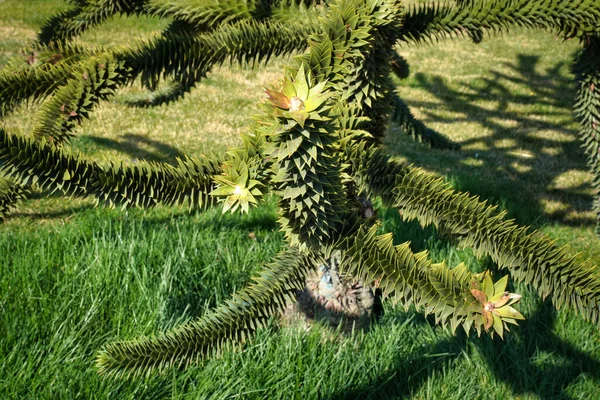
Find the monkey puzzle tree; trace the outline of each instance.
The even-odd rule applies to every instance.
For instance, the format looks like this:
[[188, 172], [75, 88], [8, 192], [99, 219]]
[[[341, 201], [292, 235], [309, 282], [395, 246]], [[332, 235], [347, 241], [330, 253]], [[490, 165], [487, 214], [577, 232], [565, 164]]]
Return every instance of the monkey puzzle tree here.
[[[585, 46], [575, 65], [580, 86], [576, 108], [592, 164], [596, 167], [598, 102], [598, 33], [600, 29], [600, 4], [596, 1], [462, 1], [456, 6], [429, 5], [404, 8], [400, 0], [341, 0], [334, 2], [259, 1], [73, 0], [73, 8], [56, 16], [43, 28], [24, 65], [0, 73], [1, 113], [8, 113], [26, 99], [43, 101], [32, 135], [24, 136], [0, 128], [0, 158], [2, 165], [0, 208], [3, 212], [26, 195], [31, 184], [77, 196], [90, 196], [109, 204], [148, 207], [158, 204], [186, 204], [195, 210], [222, 202], [224, 211], [249, 211], [271, 190], [279, 195], [279, 223], [288, 245], [248, 287], [197, 320], [158, 336], [106, 345], [97, 358], [99, 372], [118, 375], [139, 374], [174, 366], [184, 367], [233, 344], [244, 342], [303, 289], [307, 278], [335, 254], [340, 254], [339, 275], [382, 290], [382, 295], [418, 307], [441, 324], [503, 336], [507, 326], [524, 318], [513, 306], [521, 297], [506, 290], [509, 275], [516, 281], [530, 284], [543, 296], [551, 296], [556, 308], [571, 307], [592, 323], [600, 323], [600, 273], [590, 265], [579, 265], [550, 239], [504, 218], [504, 213], [473, 196], [453, 190], [440, 179], [391, 159], [380, 144], [390, 119], [400, 123], [406, 132], [433, 144], [452, 146], [450, 142], [427, 132], [393, 90], [389, 73], [405, 74], [407, 65], [392, 49], [397, 42], [414, 43], [467, 33], [479, 41], [484, 32], [495, 33], [516, 26], [549, 29], [566, 38], [580, 37]], [[138, 78], [152, 93], [130, 103], [143, 106], [167, 103], [184, 95], [214, 66], [230, 60], [248, 63], [268, 60], [271, 56], [305, 50], [276, 85], [268, 89], [255, 124], [242, 138], [243, 146], [221, 155], [180, 159], [175, 165], [149, 162], [100, 164], [70, 150], [69, 139], [78, 125], [98, 103]], [[414, 254], [408, 243], [395, 246], [391, 234], [381, 234], [369, 201], [377, 196], [386, 207], [398, 208], [405, 219], [417, 219], [423, 226], [431, 225], [482, 255], [489, 255], [508, 274], [494, 283], [490, 273], [474, 274], [463, 264], [450, 268], [444, 263], [432, 263], [426, 252]], [[172, 20], [161, 35], [133, 46], [115, 49], [86, 48], [71, 41], [76, 35], [116, 14], [152, 15]], [[156, 90], [161, 80], [169, 81], [165, 88]]]

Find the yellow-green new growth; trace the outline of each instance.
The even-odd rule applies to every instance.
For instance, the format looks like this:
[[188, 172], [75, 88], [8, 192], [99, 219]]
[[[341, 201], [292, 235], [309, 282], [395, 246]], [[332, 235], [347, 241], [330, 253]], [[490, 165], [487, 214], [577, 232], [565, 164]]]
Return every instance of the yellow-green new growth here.
[[256, 180], [251, 178], [247, 165], [239, 165], [237, 169], [232, 169], [228, 177], [222, 175], [215, 177], [215, 181], [219, 186], [209, 194], [224, 199], [223, 204], [223, 213], [228, 211], [235, 212], [239, 207], [243, 213], [247, 213], [251, 204], [258, 205], [258, 199], [262, 194], [260, 189], [261, 183]]
[[479, 303], [481, 315], [481, 325], [477, 325], [477, 330], [480, 335], [482, 325], [486, 332], [491, 328], [503, 339], [504, 329], [508, 330], [507, 322], [517, 326], [517, 320], [525, 320], [524, 316], [511, 306], [520, 301], [522, 296], [518, 294], [505, 291], [508, 281], [508, 276], [505, 276], [494, 284], [488, 271], [483, 274], [483, 279], [481, 283], [476, 280], [472, 283], [473, 288], [469, 291]]
[[289, 118], [295, 120], [302, 128], [307, 119], [323, 121], [328, 119], [320, 114], [330, 107], [320, 107], [332, 96], [331, 92], [324, 91], [328, 81], [322, 81], [311, 87], [310, 83], [312, 80], [310, 70], [307, 75], [304, 70], [304, 64], [301, 65], [293, 81], [286, 77], [281, 91], [266, 89], [268, 99], [274, 107], [274, 114], [276, 117]]

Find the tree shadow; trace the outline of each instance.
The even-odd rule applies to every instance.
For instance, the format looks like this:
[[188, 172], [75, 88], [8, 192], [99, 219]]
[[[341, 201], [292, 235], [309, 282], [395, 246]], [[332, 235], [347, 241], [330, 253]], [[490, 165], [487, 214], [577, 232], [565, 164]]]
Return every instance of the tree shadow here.
[[[534, 314], [521, 323], [518, 336], [509, 341], [505, 347], [502, 342], [489, 339], [475, 342], [477, 348], [484, 357], [488, 368], [497, 379], [508, 384], [515, 395], [526, 394], [534, 394], [544, 399], [571, 399], [565, 389], [583, 376], [600, 384], [600, 361], [580, 350], [575, 346], [556, 334], [557, 313], [550, 301], [546, 300], [540, 303]], [[554, 359], [545, 356], [553, 353]]]
[[104, 138], [93, 136], [86, 136], [86, 140], [91, 141], [94, 145], [105, 148], [115, 150], [121, 153], [129, 155], [132, 159], [136, 159], [148, 161], [163, 162], [172, 163], [177, 158], [183, 158], [184, 154], [180, 152], [177, 148], [166, 143], [156, 140], [144, 135], [128, 133], [115, 139]]
[[[389, 372], [366, 385], [359, 387], [350, 387], [329, 397], [330, 400], [347, 399], [366, 399], [409, 398], [427, 383], [434, 375], [456, 372], [456, 368], [452, 369], [450, 364], [459, 356], [484, 360], [485, 366], [493, 375], [495, 379], [507, 385], [514, 396], [533, 395], [543, 399], [571, 399], [566, 389], [583, 377], [600, 385], [600, 361], [583, 352], [551, 330], [556, 322], [556, 312], [550, 301], [543, 301], [527, 320], [523, 321], [502, 341], [498, 339], [467, 337], [463, 331], [458, 332], [456, 336], [438, 341], [431, 347], [418, 349], [402, 357]], [[415, 318], [417, 324], [433, 324], [426, 317]], [[546, 353], [552, 353], [555, 358], [543, 358]], [[560, 362], [555, 359], [559, 356]]]
[[[427, 76], [421, 73], [415, 74], [416, 86], [426, 91], [434, 99], [409, 101], [410, 106], [422, 110], [424, 122], [450, 124], [453, 132], [440, 131], [463, 146], [460, 151], [426, 150], [432, 154], [424, 154], [422, 149], [397, 136], [388, 139], [388, 148], [393, 155], [400, 156], [425, 168], [444, 175], [451, 175], [458, 188], [504, 204], [510, 213], [521, 221], [533, 223], [531, 216], [543, 216], [566, 225], [592, 225], [596, 221], [590, 212], [592, 200], [589, 179], [581, 178], [587, 171], [586, 158], [579, 142], [577, 127], [571, 113], [575, 95], [575, 86], [571, 78], [564, 73], [565, 63], [559, 62], [540, 72], [538, 56], [519, 54], [515, 64], [504, 63], [502, 71], [492, 70], [485, 77], [469, 80], [461, 80], [461, 86], [452, 85], [440, 76]], [[475, 124], [481, 125], [481, 135], [461, 139], [460, 125]]]

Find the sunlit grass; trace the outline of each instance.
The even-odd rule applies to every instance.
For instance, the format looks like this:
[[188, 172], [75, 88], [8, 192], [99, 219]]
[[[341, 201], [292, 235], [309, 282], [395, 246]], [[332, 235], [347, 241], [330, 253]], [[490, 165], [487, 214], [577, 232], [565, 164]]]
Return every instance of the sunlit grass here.
[[[147, 379], [115, 380], [97, 376], [93, 363], [95, 352], [109, 341], [158, 332], [201, 314], [239, 288], [284, 245], [276, 223], [276, 199], [244, 216], [222, 215], [219, 208], [191, 216], [185, 209], [115, 210], [95, 206], [91, 200], [72, 200], [41, 193], [20, 205], [0, 227], [0, 398], [327, 398], [506, 399], [595, 398], [600, 391], [600, 336], [598, 329], [568, 312], [557, 312], [525, 286], [515, 288], [525, 296], [521, 308], [528, 319], [502, 341], [453, 335], [411, 310], [385, 303], [386, 317], [368, 333], [345, 337], [318, 326], [308, 331], [272, 325], [241, 351], [229, 352], [200, 366]], [[398, 50], [411, 64], [411, 77], [398, 83], [398, 91], [429, 126], [463, 145], [460, 151], [429, 150], [392, 129], [386, 145], [395, 156], [447, 177], [455, 187], [475, 193], [508, 210], [519, 222], [532, 224], [593, 263], [600, 264], [600, 245], [593, 231], [590, 180], [570, 110], [574, 93], [568, 66], [578, 43], [562, 43], [546, 33], [516, 32], [475, 45], [467, 39]], [[169, 161], [180, 155], [219, 152], [239, 143], [238, 135], [247, 128], [265, 87], [280, 78], [286, 59], [250, 70], [228, 65], [216, 69], [180, 102], [154, 109], [130, 108], [116, 101], [100, 105], [75, 135], [73, 146], [88, 158]], [[34, 39], [40, 23], [66, 4], [58, 0], [0, 1], [0, 66], [19, 55], [18, 49]], [[415, 250], [430, 249], [431, 258], [455, 265], [462, 261], [475, 269], [492, 266], [488, 259], [478, 260], [469, 249], [460, 249], [431, 229], [422, 230], [416, 223], [402, 223], [394, 210], [379, 210], [383, 230], [394, 231], [397, 242], [410, 240]], [[152, 19], [117, 18], [80, 39], [100, 46], [130, 43], [132, 37], [149, 37], [165, 25]], [[35, 122], [33, 108], [24, 108], [3, 122], [8, 128], [28, 132]], [[120, 92], [117, 101], [141, 90], [137, 85]]]

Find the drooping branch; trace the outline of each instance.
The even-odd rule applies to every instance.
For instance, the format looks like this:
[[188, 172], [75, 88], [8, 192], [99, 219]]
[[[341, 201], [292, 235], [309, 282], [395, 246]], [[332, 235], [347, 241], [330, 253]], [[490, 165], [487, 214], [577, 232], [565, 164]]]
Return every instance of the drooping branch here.
[[575, 118], [579, 121], [580, 125], [579, 135], [588, 158], [588, 164], [593, 175], [594, 199], [594, 210], [597, 216], [597, 226], [596, 231], [600, 236], [600, 35], [591, 35], [583, 39], [584, 49], [578, 55], [573, 66], [573, 70], [577, 87], [576, 101], [574, 107]]
[[494, 302], [502, 297], [506, 300], [502, 305], [494, 303], [495, 313], [486, 314], [485, 307], [487, 300], [482, 301], [478, 296], [480, 281], [469, 270], [463, 263], [451, 269], [443, 263], [433, 264], [429, 259], [426, 252], [415, 254], [411, 251], [409, 242], [394, 247], [392, 234], [377, 235], [378, 226], [374, 226], [368, 229], [362, 227], [354, 234], [343, 240], [345, 259], [339, 271], [348, 275], [359, 277], [364, 283], [381, 288], [383, 297], [391, 296], [408, 308], [412, 304], [424, 310], [426, 314], [433, 313], [437, 323], [451, 326], [453, 332], [460, 325], [468, 333], [472, 325], [480, 334], [482, 329], [489, 330], [491, 326], [502, 337], [507, 322], [515, 324], [515, 319], [522, 319], [521, 315], [511, 308], [501, 309], [505, 305], [510, 306], [509, 300], [517, 300], [521, 297], [505, 293], [506, 279], [496, 286], [498, 296], [494, 297], [494, 293], [490, 293], [491, 280], [488, 275], [483, 281], [483, 291], [488, 293], [489, 301]]
[[170, 367], [186, 367], [201, 360], [208, 355], [216, 353], [229, 346], [246, 342], [258, 328], [265, 326], [271, 317], [282, 311], [288, 302], [294, 300], [297, 292], [303, 289], [306, 276], [309, 270], [316, 268], [314, 257], [301, 254], [297, 250], [291, 249], [279, 254], [271, 265], [267, 266], [259, 276], [245, 289], [233, 295], [231, 299], [197, 320], [187, 323], [171, 331], [155, 337], [138, 339], [127, 342], [118, 342], [107, 345], [97, 357], [97, 368], [100, 373], [121, 376], [140, 375], [149, 373], [155, 370], [161, 371]]
[[202, 208], [213, 204], [215, 199], [209, 195], [214, 188], [214, 177], [221, 173], [220, 161], [219, 157], [187, 158], [178, 161], [176, 166], [164, 163], [139, 162], [132, 165], [113, 163], [105, 167], [72, 153], [67, 149], [53, 145], [44, 137], [38, 141], [28, 138], [17, 136], [0, 129], [0, 160], [4, 165], [4, 173], [21, 184], [36, 183], [42, 187], [54, 191], [59, 190], [68, 195], [80, 197], [92, 196], [101, 201], [126, 206], [150, 207], [156, 204], [179, 205], [186, 204], [191, 208]]
[[600, 32], [600, 10], [595, 0], [581, 0], [573, 1], [555, 0], [541, 1], [519, 0], [468, 0], [461, 1], [459, 6], [448, 6], [442, 3], [419, 4], [409, 7], [406, 13], [400, 40], [409, 43], [434, 42], [442, 39], [466, 35], [476, 38], [481, 38], [482, 32], [491, 33], [496, 33], [507, 31], [512, 27], [519, 27], [545, 29], [556, 33], [566, 38], [576, 37], [593, 32]]
[[464, 247], [470, 247], [480, 254], [488, 255], [503, 269], [507, 269], [516, 281], [531, 284], [543, 298], [552, 294], [552, 301], [557, 308], [567, 307], [577, 311], [586, 319], [600, 325], [600, 272], [588, 263], [580, 264], [562, 248], [540, 233], [518, 225], [514, 221], [505, 219], [505, 213], [471, 195], [453, 190], [444, 181], [418, 169], [390, 161], [383, 151], [373, 148], [363, 160], [365, 168], [356, 179], [358, 184], [367, 187], [372, 194], [381, 196], [387, 206], [399, 208], [404, 219], [416, 219], [424, 226], [433, 224], [443, 233], [456, 236]]

